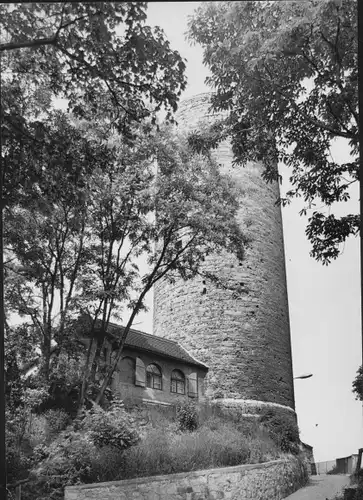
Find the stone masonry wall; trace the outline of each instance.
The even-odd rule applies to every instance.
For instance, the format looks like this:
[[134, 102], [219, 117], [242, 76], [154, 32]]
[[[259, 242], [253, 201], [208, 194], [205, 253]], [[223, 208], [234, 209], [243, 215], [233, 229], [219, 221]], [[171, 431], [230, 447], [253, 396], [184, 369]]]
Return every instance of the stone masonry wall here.
[[112, 500], [202, 500], [279, 500], [286, 497], [304, 483], [306, 471], [299, 461], [293, 459], [289, 461], [274, 461], [261, 464], [247, 465], [159, 476], [140, 478], [130, 480], [65, 487], [65, 500], [89, 500], [93, 499]]
[[[211, 397], [240, 400], [252, 400], [274, 403], [294, 409], [294, 399], [289, 320], [281, 211], [275, 204], [279, 194], [278, 183], [268, 184], [261, 177], [262, 166], [251, 162], [245, 167], [232, 167], [233, 157], [230, 144], [226, 141], [218, 149], [215, 154], [223, 172], [231, 176], [240, 190], [240, 205], [238, 220], [242, 228], [252, 238], [244, 260], [240, 263], [234, 256], [226, 254], [207, 257], [204, 264], [206, 269], [215, 271], [232, 285], [239, 285], [241, 292], [237, 296], [233, 292], [216, 288], [213, 284], [201, 278], [186, 282], [180, 279], [173, 284], [159, 282], [154, 289], [154, 334], [179, 341], [184, 346], [197, 358], [209, 366], [209, 373], [206, 381]], [[202, 94], [181, 103], [177, 118], [180, 129], [189, 131], [197, 128], [199, 120], [214, 121], [217, 117], [209, 112], [210, 94]]]

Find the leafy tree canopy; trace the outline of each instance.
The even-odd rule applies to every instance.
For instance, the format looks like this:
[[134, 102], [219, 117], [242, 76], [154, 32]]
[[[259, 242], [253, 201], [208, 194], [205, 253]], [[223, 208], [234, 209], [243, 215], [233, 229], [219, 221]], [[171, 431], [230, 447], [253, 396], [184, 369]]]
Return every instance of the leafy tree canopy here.
[[[57, 344], [56, 360], [61, 352], [78, 355], [76, 328], [72, 322], [82, 311], [102, 321], [102, 331], [106, 331], [110, 318], [122, 317], [126, 329], [120, 342], [119, 355], [134, 318], [144, 306], [145, 295], [160, 278], [172, 279], [177, 273], [187, 280], [197, 274], [206, 255], [224, 249], [233, 252], [241, 259], [247, 239], [239, 229], [234, 217], [238, 208], [236, 190], [230, 180], [220, 174], [216, 163], [209, 156], [194, 154], [185, 137], [179, 137], [171, 127], [163, 126], [156, 130], [147, 120], [137, 126], [131, 145], [116, 131], [104, 138], [104, 121], [77, 120], [60, 110], [47, 113], [36, 147], [23, 147], [23, 157], [10, 142], [4, 151], [4, 162], [10, 171], [16, 164], [18, 172], [25, 172], [29, 163], [36, 174], [32, 184], [18, 191], [18, 198], [12, 198], [5, 209], [6, 279], [6, 303], [8, 311], [16, 312], [28, 320], [27, 337], [32, 336], [42, 354], [42, 371], [46, 380], [52, 379], [51, 346]], [[96, 340], [96, 353], [90, 350], [83, 381], [94, 378], [98, 358], [102, 354], [103, 336]], [[147, 270], [139, 269], [140, 259], [147, 261]]]
[[[212, 72], [206, 82], [216, 89], [213, 101], [214, 110], [226, 110], [228, 117], [224, 124], [226, 132], [231, 135], [235, 162], [243, 164], [248, 160], [265, 162], [264, 177], [268, 181], [278, 178], [277, 163], [282, 162], [290, 168], [292, 188], [280, 202], [286, 204], [295, 196], [303, 197], [307, 206], [300, 212], [305, 215], [317, 200], [329, 207], [336, 202], [343, 202], [349, 200], [349, 186], [358, 181], [358, 103], [357, 24], [356, 3], [352, 0], [310, 0], [302, 2], [281, 1], [209, 2], [200, 6], [189, 24], [189, 36], [192, 41], [201, 44], [204, 50], [204, 62]], [[308, 221], [306, 233], [312, 245], [311, 255], [326, 264], [339, 255], [339, 246], [350, 235], [359, 232], [359, 216], [355, 214], [339, 217], [313, 209]], [[330, 153], [331, 142], [337, 138], [344, 138], [350, 147], [351, 158], [343, 164], [336, 163]]]
[[[76, 319], [83, 311], [102, 322], [102, 332], [106, 331], [110, 318], [123, 317], [125, 328], [117, 353], [119, 359], [129, 329], [138, 313], [144, 306], [144, 297], [157, 280], [180, 274], [185, 280], [196, 275], [207, 253], [222, 249], [230, 250], [242, 258], [246, 239], [233, 218], [237, 209], [236, 194], [230, 181], [220, 175], [216, 164], [206, 155], [195, 155], [184, 138], [180, 138], [168, 127], [153, 127], [155, 114], [163, 105], [168, 111], [175, 110], [178, 97], [185, 85], [184, 64], [177, 52], [172, 51], [159, 28], [152, 30], [145, 25], [146, 4], [137, 2], [117, 3], [62, 3], [58, 4], [19, 4], [1, 6], [2, 38], [0, 48], [3, 65], [1, 122], [4, 141], [2, 152], [4, 187], [6, 310], [22, 316], [27, 322], [19, 329], [8, 329], [9, 339], [31, 339], [37, 353], [41, 352], [40, 381], [42, 387], [61, 380], [64, 387], [63, 364], [64, 354], [77, 358], [79, 352]], [[88, 382], [93, 382], [104, 339], [93, 331], [91, 326], [89, 347], [82, 373], [69, 370], [74, 380], [82, 379], [81, 402], [86, 395]], [[53, 96], [68, 98], [70, 112], [66, 113], [52, 109]], [[102, 398], [118, 359], [105, 376], [98, 399]], [[34, 351], [27, 356], [14, 356], [22, 367], [34, 361]], [[147, 261], [148, 271], [142, 271], [138, 266], [141, 257]]]
[[57, 3], [35, 3], [1, 4], [0, 9], [0, 52], [2, 56], [3, 71], [16, 75], [15, 79], [26, 77], [26, 84], [49, 88], [55, 96], [69, 98], [69, 105], [73, 112], [83, 116], [88, 113], [95, 115], [107, 113], [118, 126], [122, 127], [131, 121], [138, 120], [159, 110], [164, 106], [168, 112], [175, 111], [177, 100], [186, 84], [184, 73], [185, 64], [177, 51], [172, 50], [160, 27], [151, 28], [145, 25], [147, 2], [61, 2]]
[[363, 401], [363, 365], [361, 365], [358, 370], [357, 373], [356, 377], [353, 382], [352, 387], [353, 385], [353, 394], [354, 392], [357, 400]]

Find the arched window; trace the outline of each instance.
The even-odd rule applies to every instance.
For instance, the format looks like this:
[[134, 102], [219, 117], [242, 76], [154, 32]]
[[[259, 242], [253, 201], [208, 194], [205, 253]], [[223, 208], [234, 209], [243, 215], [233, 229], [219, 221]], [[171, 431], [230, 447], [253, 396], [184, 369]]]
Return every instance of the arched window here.
[[179, 370], [173, 370], [171, 376], [171, 392], [174, 393], [181, 394], [185, 394], [185, 377], [183, 373]]
[[162, 374], [160, 368], [155, 364], [149, 364], [146, 370], [147, 380], [147, 387], [155, 389], [162, 390]]

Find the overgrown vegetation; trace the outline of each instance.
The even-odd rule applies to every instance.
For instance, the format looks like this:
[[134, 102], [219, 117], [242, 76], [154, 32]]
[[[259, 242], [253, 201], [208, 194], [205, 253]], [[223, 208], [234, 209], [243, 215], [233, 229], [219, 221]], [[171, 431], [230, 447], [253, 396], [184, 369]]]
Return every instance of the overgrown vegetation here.
[[[339, 256], [343, 248], [343, 244], [350, 235], [357, 235], [360, 227], [360, 213], [334, 213], [336, 204], [344, 205], [353, 194], [358, 199], [351, 187], [359, 183], [358, 96], [358, 50], [357, 3], [353, 0], [312, 0], [308, 1], [244, 1], [202, 2], [189, 21], [189, 38], [203, 48], [204, 62], [211, 72], [205, 81], [215, 89], [211, 107], [218, 111], [224, 110], [228, 115], [219, 130], [215, 126], [207, 138], [196, 133], [195, 144], [199, 149], [212, 147], [227, 134], [230, 138], [236, 163], [244, 164], [248, 161], [263, 161], [265, 169], [263, 175], [267, 181], [279, 178], [278, 161], [287, 166], [291, 188], [280, 201], [284, 206], [297, 196], [305, 202], [299, 215], [308, 215], [306, 235], [311, 244], [311, 256], [324, 264], [328, 264]], [[349, 152], [342, 162], [332, 155], [331, 147], [338, 140]]]
[[281, 457], [282, 453], [265, 431], [257, 425], [253, 430], [248, 422], [237, 427], [233, 422], [226, 422], [219, 418], [212, 418], [191, 431], [181, 431], [178, 425], [174, 423], [164, 426], [159, 426], [151, 430], [145, 439], [125, 452], [121, 458], [120, 468], [116, 479], [124, 479], [134, 477], [167, 474], [249, 463], [257, 463]]
[[358, 477], [354, 474], [350, 476], [351, 484], [350, 486], [344, 488], [343, 492], [335, 496], [332, 500], [361, 500], [363, 497], [363, 475], [362, 470]]
[[[361, 500], [363, 497], [363, 468], [358, 473], [354, 472], [350, 475], [350, 486], [344, 488], [343, 492], [335, 496], [333, 500]], [[331, 471], [327, 472], [328, 475], [340, 474], [339, 469], [336, 465]]]
[[140, 418], [140, 408], [126, 410], [123, 402], [115, 400], [106, 410], [96, 405], [89, 409], [85, 409], [73, 419], [63, 410], [48, 410], [40, 414], [29, 411], [22, 420], [18, 414], [18, 426], [13, 426], [12, 440], [9, 444], [9, 451], [17, 449], [17, 454], [9, 463], [9, 475], [17, 478], [22, 467], [22, 478], [29, 474], [29, 482], [23, 486], [22, 497], [26, 500], [62, 499], [66, 485], [116, 480], [162, 474], [167, 474], [249, 463], [258, 463], [284, 457], [297, 451], [296, 442], [298, 431], [288, 419], [284, 422], [281, 416], [270, 412], [260, 418], [246, 418], [239, 415], [223, 415], [219, 410], [207, 405], [198, 408], [192, 403], [179, 404], [174, 417], [167, 416], [163, 410], [151, 409], [147, 425]]
[[357, 475], [354, 474], [352, 480], [353, 478], [353, 482], [357, 484], [357, 487], [354, 500], [361, 500], [363, 497], [363, 470], [361, 469]]
[[299, 430], [294, 416], [283, 415], [275, 410], [268, 409], [260, 418], [260, 422], [264, 427], [268, 429], [271, 438], [281, 451], [297, 454], [299, 450], [298, 446], [299, 442]]
[[[4, 274], [6, 329], [5, 344], [8, 483], [15, 483], [30, 476], [25, 498], [58, 498], [65, 485], [104, 478], [103, 468], [109, 454], [114, 462], [128, 448], [136, 449], [140, 435], [129, 414], [113, 405], [109, 387], [129, 331], [137, 315], [146, 308], [145, 296], [159, 280], [191, 279], [197, 275], [206, 256], [223, 250], [233, 253], [242, 261], [247, 241], [236, 220], [238, 193], [230, 178], [221, 174], [217, 162], [191, 150], [185, 137], [177, 133], [170, 123], [180, 95], [186, 84], [184, 63], [177, 51], [173, 50], [160, 28], [152, 29], [145, 24], [147, 4], [140, 2], [60, 3], [0, 6], [0, 51], [2, 55], [1, 90], [1, 116], [3, 187], [1, 208], [4, 216]], [[122, 322], [124, 329], [115, 343], [112, 361], [106, 363], [103, 355], [106, 335], [111, 320]], [[163, 108], [167, 111], [166, 123], [156, 125], [156, 113]], [[68, 110], [55, 109], [54, 102], [59, 98], [67, 100]], [[181, 425], [192, 431], [193, 421], [185, 414]]]
[[355, 395], [357, 400], [363, 401], [363, 365], [361, 365], [357, 371], [357, 375], [352, 384], [353, 388], [353, 392]]
[[180, 431], [194, 431], [198, 426], [198, 413], [196, 405], [191, 402], [184, 404], [179, 404], [176, 409], [176, 417], [179, 427]]

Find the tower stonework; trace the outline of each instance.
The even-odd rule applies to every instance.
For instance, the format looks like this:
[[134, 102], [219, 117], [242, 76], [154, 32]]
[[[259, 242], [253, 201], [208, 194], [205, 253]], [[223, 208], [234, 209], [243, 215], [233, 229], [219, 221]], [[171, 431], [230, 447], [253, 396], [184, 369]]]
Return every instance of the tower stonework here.
[[[261, 177], [262, 168], [261, 164], [249, 163], [246, 167], [232, 166], [233, 155], [230, 145], [226, 140], [214, 153], [222, 171], [232, 177], [240, 192], [240, 206], [237, 217], [240, 226], [251, 240], [242, 262], [236, 257], [226, 253], [206, 257], [203, 266], [221, 277], [227, 288], [219, 288], [211, 282], [202, 278], [185, 281], [178, 279], [172, 284], [162, 280], [154, 287], [154, 334], [178, 341], [198, 359], [209, 366], [206, 394], [227, 406], [241, 407], [249, 413], [266, 406], [282, 407], [287, 411], [294, 411], [294, 398], [289, 320], [281, 208], [275, 204], [279, 194], [278, 183], [267, 184]], [[181, 130], [190, 131], [197, 129], [200, 122], [212, 123], [222, 115], [210, 113], [210, 94], [201, 94], [181, 102], [177, 116], [178, 125]]]

